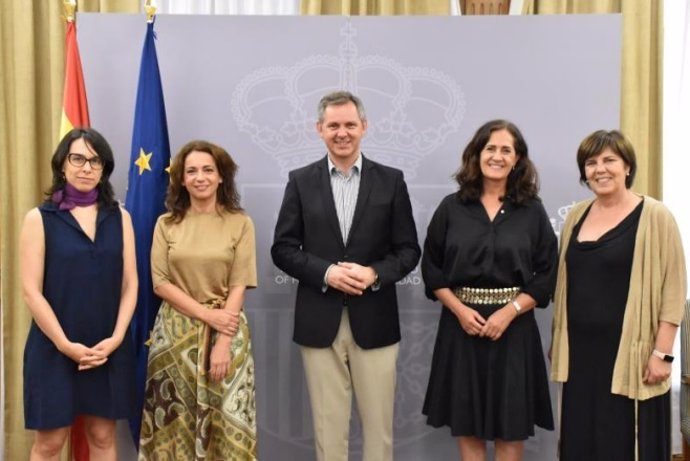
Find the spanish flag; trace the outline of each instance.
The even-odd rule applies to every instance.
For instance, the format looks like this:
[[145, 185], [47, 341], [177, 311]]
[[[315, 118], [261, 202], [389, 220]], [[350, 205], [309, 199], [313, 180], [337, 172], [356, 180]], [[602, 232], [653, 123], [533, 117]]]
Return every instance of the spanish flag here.
[[[59, 139], [63, 138], [70, 130], [76, 127], [90, 127], [85, 86], [76, 35], [75, 12], [76, 4], [72, 1], [65, 0], [66, 31], [65, 54], [65, 72], [63, 102]], [[72, 457], [73, 461], [89, 461], [89, 450], [85, 432], [83, 417], [78, 416], [73, 423], [70, 436]]]
[[60, 140], [67, 132], [76, 127], [90, 127], [86, 93], [79, 51], [76, 36], [77, 32], [74, 18], [74, 14], [67, 16], [67, 24], [65, 50], [65, 75], [63, 101], [63, 107], [60, 130]]

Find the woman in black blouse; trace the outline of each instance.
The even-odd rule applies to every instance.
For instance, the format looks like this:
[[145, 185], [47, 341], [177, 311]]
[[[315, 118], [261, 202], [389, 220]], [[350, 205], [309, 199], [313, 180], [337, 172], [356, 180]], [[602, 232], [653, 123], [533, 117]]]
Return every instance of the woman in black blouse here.
[[554, 287], [557, 262], [557, 240], [538, 195], [537, 173], [530, 159], [524, 138], [516, 126], [504, 120], [493, 120], [481, 126], [463, 152], [461, 167], [455, 177], [460, 187], [458, 192], [445, 197], [437, 209], [428, 228], [422, 265], [427, 296], [443, 304], [423, 412], [432, 427], [449, 426], [453, 436], [457, 438], [463, 461], [485, 460], [487, 440], [495, 441], [496, 461], [522, 460], [524, 440], [533, 435], [535, 425], [552, 431], [553, 421], [542, 347], [533, 309], [548, 306]]

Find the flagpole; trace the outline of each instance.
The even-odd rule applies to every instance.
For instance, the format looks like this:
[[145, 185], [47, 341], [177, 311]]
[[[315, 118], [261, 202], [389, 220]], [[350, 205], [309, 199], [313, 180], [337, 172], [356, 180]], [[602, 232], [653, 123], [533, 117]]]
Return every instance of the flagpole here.
[[136, 309], [130, 324], [130, 330], [135, 346], [137, 401], [138, 412], [129, 421], [132, 438], [137, 449], [142, 429], [142, 411], [144, 407], [150, 335], [161, 301], [153, 291], [150, 256], [154, 228], [159, 216], [165, 212], [164, 204], [169, 178], [166, 169], [170, 163], [170, 149], [161, 79], [155, 43], [154, 25], [156, 8], [151, 0], [147, 0], [144, 7], [147, 15], [146, 34], [143, 46], [136, 100], [127, 191], [125, 205], [131, 216], [135, 234], [137, 266], [139, 277], [139, 288]]
[[[66, 46], [65, 79], [63, 99], [63, 108], [61, 116], [61, 123], [59, 137], [61, 138], [72, 128], [77, 125], [82, 126], [89, 126], [88, 109], [83, 81], [83, 77], [78, 50], [76, 43], [76, 16], [77, 0], [63, 0], [63, 9], [67, 27], [66, 36]], [[68, 448], [70, 459], [76, 461], [89, 461], [89, 453], [83, 417], [78, 415], [71, 426]]]
[[152, 23], [154, 21], [156, 10], [157, 9], [155, 5], [154, 6], [152, 0], [146, 0], [145, 5], [145, 10], [147, 17], [147, 21], [148, 23]]
[[65, 16], [67, 22], [73, 22], [75, 17], [75, 13], [77, 5], [76, 4], [76, 0], [63, 0], [63, 5]]

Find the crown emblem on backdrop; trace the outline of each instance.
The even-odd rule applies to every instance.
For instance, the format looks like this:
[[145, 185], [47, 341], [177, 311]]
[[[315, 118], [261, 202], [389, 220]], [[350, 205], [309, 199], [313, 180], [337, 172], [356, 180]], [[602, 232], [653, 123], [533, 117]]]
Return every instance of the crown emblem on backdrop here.
[[361, 98], [366, 109], [369, 125], [362, 143], [362, 149], [368, 157], [403, 170], [408, 178], [415, 176], [421, 160], [444, 143], [449, 134], [458, 130], [465, 111], [464, 94], [456, 81], [445, 73], [429, 67], [405, 67], [393, 59], [383, 56], [360, 56], [355, 41], [356, 29], [349, 20], [341, 29], [341, 41], [338, 55], [316, 55], [307, 57], [288, 67], [267, 67], [259, 69], [248, 75], [237, 85], [232, 96], [232, 116], [241, 131], [249, 134], [254, 143], [276, 160], [283, 175], [292, 169], [302, 166], [325, 155], [325, 146], [315, 130], [317, 104], [321, 97], [328, 92], [341, 89], [350, 91]]
[[560, 241], [561, 232], [567, 216], [575, 204], [576, 202], [572, 201], [570, 204], [559, 207], [557, 210], [558, 219], [553, 217], [549, 218], [553, 229]]

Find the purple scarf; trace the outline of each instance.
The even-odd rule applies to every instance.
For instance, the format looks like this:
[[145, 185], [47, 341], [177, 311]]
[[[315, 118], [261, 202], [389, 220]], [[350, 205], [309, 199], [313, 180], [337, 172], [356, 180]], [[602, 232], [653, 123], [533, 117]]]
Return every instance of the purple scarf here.
[[98, 190], [95, 188], [87, 192], [81, 192], [67, 182], [64, 188], [56, 191], [52, 194], [51, 199], [54, 203], [58, 204], [59, 210], [70, 210], [78, 206], [88, 206], [96, 203], [98, 196]]

